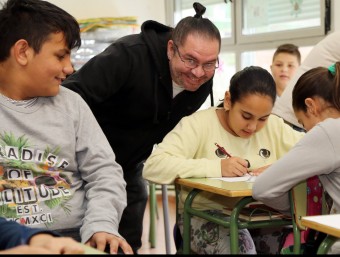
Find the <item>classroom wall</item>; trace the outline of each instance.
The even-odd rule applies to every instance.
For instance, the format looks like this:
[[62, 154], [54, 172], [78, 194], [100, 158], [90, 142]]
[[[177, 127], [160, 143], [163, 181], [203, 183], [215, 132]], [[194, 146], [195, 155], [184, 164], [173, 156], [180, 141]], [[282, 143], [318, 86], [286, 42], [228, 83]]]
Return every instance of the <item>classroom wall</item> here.
[[338, 0], [337, 1], [333, 0], [332, 3], [332, 17], [331, 17], [333, 25], [334, 25], [334, 30], [340, 30], [340, 1]]
[[160, 22], [165, 24], [165, 11], [164, 0], [47, 0], [50, 2], [62, 8], [67, 11], [71, 14], [77, 19], [81, 19], [105, 17], [137, 16], [137, 24], [142, 24], [146, 20], [152, 19]]
[[[105, 17], [132, 16], [136, 16], [139, 24], [146, 20], [150, 19], [158, 21], [162, 23], [166, 23], [165, 5], [165, 1], [175, 1], [173, 0], [47, 0], [70, 12], [76, 19], [84, 19], [88, 18]], [[333, 30], [340, 30], [340, 1], [332, 0], [332, 18]], [[0, 0], [1, 2], [5, 0]]]

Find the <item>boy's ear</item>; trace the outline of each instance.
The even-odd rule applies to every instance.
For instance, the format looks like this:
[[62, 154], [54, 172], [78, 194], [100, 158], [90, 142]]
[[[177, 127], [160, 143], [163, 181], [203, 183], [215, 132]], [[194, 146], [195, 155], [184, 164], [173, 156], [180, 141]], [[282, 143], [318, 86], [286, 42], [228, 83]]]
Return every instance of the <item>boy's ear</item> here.
[[29, 52], [31, 49], [27, 41], [23, 39], [19, 39], [14, 45], [12, 49], [14, 56], [14, 57], [19, 64], [22, 65], [26, 65], [28, 61]]
[[224, 101], [223, 105], [225, 110], [227, 111], [231, 109], [231, 98], [230, 93], [231, 92], [227, 91], [225, 93]]

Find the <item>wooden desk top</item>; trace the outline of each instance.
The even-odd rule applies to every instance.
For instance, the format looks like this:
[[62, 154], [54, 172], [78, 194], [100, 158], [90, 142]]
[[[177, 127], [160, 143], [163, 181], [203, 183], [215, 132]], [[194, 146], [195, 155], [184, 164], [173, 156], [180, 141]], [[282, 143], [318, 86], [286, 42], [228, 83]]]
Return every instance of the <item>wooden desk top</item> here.
[[228, 182], [216, 179], [206, 178], [188, 178], [186, 179], [176, 179], [175, 183], [181, 185], [186, 186], [192, 188], [198, 189], [217, 194], [229, 197], [237, 197], [252, 196], [252, 187], [253, 183], [245, 182], [247, 181], [232, 182]]
[[340, 238], [340, 214], [324, 214], [326, 215], [308, 216], [302, 217], [301, 222], [302, 225], [316, 230], [333, 236], [338, 237]]
[[96, 248], [91, 247], [84, 244], [81, 244], [81, 245], [84, 250], [84, 254], [92, 254], [90, 255], [97, 254], [108, 254], [104, 252], [96, 249]]

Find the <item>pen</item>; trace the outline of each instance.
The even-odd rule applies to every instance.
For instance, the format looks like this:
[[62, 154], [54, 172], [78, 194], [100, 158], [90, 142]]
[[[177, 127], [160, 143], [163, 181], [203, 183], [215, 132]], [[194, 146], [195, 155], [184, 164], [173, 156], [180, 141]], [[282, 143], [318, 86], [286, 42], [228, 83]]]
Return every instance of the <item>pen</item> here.
[[[230, 158], [231, 157], [233, 157], [224, 149], [225, 148], [219, 145], [220, 144], [215, 143], [215, 144], [221, 152]], [[250, 168], [250, 162], [249, 161], [245, 159], [247, 162], [248, 163], [247, 168]]]
[[222, 153], [229, 157], [233, 157], [223, 148], [225, 147], [221, 147], [219, 144], [215, 143], [215, 144]]

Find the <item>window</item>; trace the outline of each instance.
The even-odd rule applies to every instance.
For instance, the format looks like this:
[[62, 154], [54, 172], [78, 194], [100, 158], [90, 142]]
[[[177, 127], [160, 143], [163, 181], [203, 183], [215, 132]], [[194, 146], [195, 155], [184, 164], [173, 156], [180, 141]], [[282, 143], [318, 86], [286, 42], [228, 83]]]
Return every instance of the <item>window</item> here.
[[[260, 66], [266, 69], [270, 72], [270, 65], [272, 64], [272, 60], [274, 52], [275, 52], [276, 48], [264, 50], [256, 51], [247, 51], [242, 53], [241, 56], [242, 64], [241, 62], [241, 67], [243, 68], [252, 65]], [[312, 48], [312, 46], [307, 46], [303, 47], [299, 47], [299, 49], [301, 56], [301, 61], [305, 60], [304, 59], [308, 54]]]
[[239, 43], [248, 42], [284, 39], [287, 38], [295, 38], [319, 35], [324, 35], [325, 33], [324, 19], [325, 7], [324, 1], [316, 0], [244, 0], [242, 1], [237, 1], [237, 16], [241, 16], [241, 22], [237, 22], [237, 35]]
[[[214, 104], [215, 106], [222, 102], [224, 97], [225, 92], [229, 87], [229, 82], [231, 78], [232, 75], [236, 72], [235, 57], [235, 53], [231, 52], [222, 52], [219, 56], [219, 68], [216, 69], [214, 77], [214, 84], [213, 88]], [[208, 97], [206, 101], [202, 106], [201, 109], [205, 109], [209, 107], [210, 107], [211, 103], [210, 101], [210, 97]]]
[[[230, 79], [234, 73], [247, 66], [253, 65], [257, 65], [267, 69], [270, 73], [270, 66], [272, 59], [272, 55], [278, 46], [284, 43], [292, 43], [298, 46], [301, 53], [302, 62], [313, 46], [323, 38], [330, 28], [330, 0], [212, 0], [202, 0], [199, 2], [207, 8], [204, 17], [209, 18], [220, 30], [222, 38], [221, 52], [219, 56], [220, 62], [220, 67], [216, 70], [214, 78], [214, 102], [216, 106], [224, 96], [225, 91], [228, 89]], [[177, 0], [171, 1], [165, 0], [167, 24], [175, 26], [179, 20], [187, 16], [193, 16], [195, 13], [192, 5], [194, 1], [184, 0]], [[210, 96], [201, 108], [201, 110], [210, 106]]]

